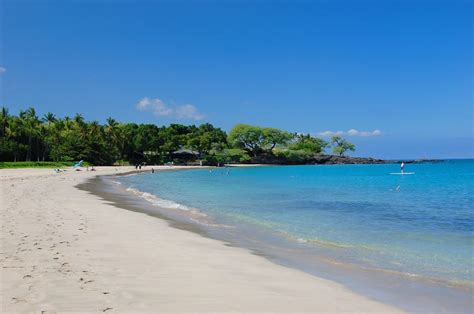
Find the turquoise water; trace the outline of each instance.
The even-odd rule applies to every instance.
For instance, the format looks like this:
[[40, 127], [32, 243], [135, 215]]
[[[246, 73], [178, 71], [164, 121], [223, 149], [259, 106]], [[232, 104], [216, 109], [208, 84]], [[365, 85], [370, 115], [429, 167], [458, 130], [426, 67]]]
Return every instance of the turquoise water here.
[[211, 170], [196, 170], [149, 173], [118, 178], [120, 182], [156, 205], [174, 210], [192, 211], [196, 209], [212, 218], [238, 224], [246, 223], [289, 239], [294, 242], [331, 248], [332, 257], [367, 267], [418, 275], [453, 282], [473, 284], [474, 226], [474, 160], [457, 160], [438, 163], [407, 164], [404, 171], [416, 174], [402, 176], [389, 174], [400, 170], [398, 164], [372, 165], [296, 166], [284, 166], [241, 168], [226, 168]]

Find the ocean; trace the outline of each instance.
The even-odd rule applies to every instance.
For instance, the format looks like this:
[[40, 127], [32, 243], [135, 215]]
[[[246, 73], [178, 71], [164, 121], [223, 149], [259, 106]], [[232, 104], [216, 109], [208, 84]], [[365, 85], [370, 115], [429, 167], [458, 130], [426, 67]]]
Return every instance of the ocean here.
[[277, 250], [279, 243], [284, 243], [284, 249], [294, 248], [295, 254], [318, 254], [339, 263], [418, 278], [448, 286], [456, 286], [472, 288], [474, 280], [473, 256], [474, 250], [474, 160], [449, 160], [444, 162], [407, 164], [404, 171], [415, 174], [405, 175], [391, 174], [400, 172], [400, 164], [364, 165], [332, 165], [237, 167], [146, 173], [113, 178], [129, 192], [138, 195], [157, 207], [187, 214], [197, 223], [205, 225], [212, 229], [235, 230], [233, 234], [249, 238], [270, 235], [274, 239], [282, 239], [265, 246], [271, 250]]

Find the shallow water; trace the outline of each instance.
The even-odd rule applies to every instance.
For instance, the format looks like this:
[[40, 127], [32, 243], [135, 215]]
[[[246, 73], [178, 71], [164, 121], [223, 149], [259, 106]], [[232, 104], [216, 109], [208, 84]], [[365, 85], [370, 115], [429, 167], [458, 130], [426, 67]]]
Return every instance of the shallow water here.
[[312, 243], [328, 247], [327, 254], [338, 259], [371, 268], [381, 269], [426, 277], [451, 283], [471, 285], [473, 281], [474, 209], [473, 204], [474, 160], [457, 160], [438, 163], [408, 164], [405, 170], [416, 174], [402, 176], [389, 174], [400, 170], [397, 165], [286, 166], [179, 171], [121, 177], [117, 180], [136, 193], [145, 192], [142, 196], [163, 207], [179, 210], [189, 210], [199, 218], [201, 213], [229, 224], [244, 222], [273, 233], [277, 233], [297, 243]]
[[399, 176], [389, 174], [398, 171], [398, 165], [278, 166], [269, 167], [209, 169], [147, 173], [112, 178], [98, 185], [98, 190], [106, 190], [122, 200], [116, 204], [128, 204], [126, 208], [169, 219], [175, 227], [193, 230], [235, 246], [244, 247], [277, 263], [296, 268], [320, 277], [336, 281], [359, 293], [378, 301], [391, 304], [409, 312], [450, 313], [472, 313], [474, 305], [473, 261], [473, 190], [474, 160], [457, 160], [442, 163], [410, 164], [406, 169], [416, 175]]

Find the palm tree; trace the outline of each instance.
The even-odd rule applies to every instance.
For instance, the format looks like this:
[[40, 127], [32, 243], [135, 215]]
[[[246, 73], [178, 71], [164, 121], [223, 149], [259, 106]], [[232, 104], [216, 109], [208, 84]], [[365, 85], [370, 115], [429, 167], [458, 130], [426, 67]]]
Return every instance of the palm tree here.
[[51, 154], [50, 156], [56, 161], [60, 161], [60, 148], [62, 136], [62, 132], [65, 128], [65, 122], [62, 120], [57, 120], [52, 124], [50, 126], [50, 131], [48, 140], [51, 144], [50, 145], [51, 151], [50, 149]]
[[20, 118], [13, 116], [14, 117], [10, 117], [8, 121], [8, 125], [5, 130], [5, 137], [7, 140], [11, 140], [12, 150], [14, 158], [14, 162], [16, 162], [19, 156], [20, 152], [20, 145], [16, 139], [23, 132], [22, 125]]
[[118, 125], [118, 122], [114, 119], [110, 117], [105, 121], [107, 121], [106, 130], [107, 135], [112, 137], [115, 133]]
[[57, 121], [56, 117], [53, 113], [49, 112], [43, 116], [42, 121], [47, 123], [49, 128], [51, 125], [51, 124]]
[[71, 120], [72, 119], [68, 116], [65, 116], [63, 120], [64, 123], [63, 124], [65, 130], [68, 131], [70, 130], [72, 125]]
[[56, 130], [53, 126], [57, 121], [56, 117], [53, 113], [49, 112], [48, 113], [43, 115], [42, 121], [47, 123], [46, 125], [42, 124], [41, 123], [40, 128], [41, 137], [43, 144], [43, 148], [42, 159], [44, 162], [47, 151], [50, 151], [51, 143], [53, 140], [54, 136], [53, 132], [57, 131]]
[[101, 127], [98, 121], [94, 120], [96, 121], [92, 121], [89, 126], [89, 135], [93, 138], [95, 138], [99, 136], [100, 134]]
[[78, 113], [77, 112], [73, 119], [75, 123], [79, 125], [84, 124], [84, 119], [82, 115]]
[[47, 137], [49, 133], [49, 126], [41, 123], [38, 127], [37, 130], [38, 139], [37, 140], [37, 151], [37, 156], [38, 162], [41, 154], [41, 161], [45, 161], [47, 151], [49, 150], [49, 146], [46, 140]]
[[115, 157], [120, 157], [122, 156], [118, 156], [122, 153], [117, 150], [117, 143], [119, 142], [120, 136], [120, 132], [119, 123], [114, 119], [110, 117], [105, 121], [107, 121], [107, 125], [105, 127], [105, 131], [107, 138], [107, 143], [109, 147], [109, 152], [112, 157], [113, 161], [116, 161]]
[[79, 132], [81, 139], [85, 140], [87, 136], [87, 124], [84, 120], [83, 116], [82, 115], [77, 113], [73, 119], [76, 126]]
[[26, 161], [31, 161], [32, 153], [32, 149], [33, 139], [38, 131], [37, 127], [40, 122], [33, 107], [29, 107], [26, 111], [21, 111], [19, 115], [22, 122], [22, 127], [28, 138], [28, 146], [26, 158]]
[[6, 136], [7, 129], [9, 124], [9, 115], [8, 108], [4, 107], [3, 106], [0, 115], [0, 128], [1, 132], [0, 135], [2, 136]]

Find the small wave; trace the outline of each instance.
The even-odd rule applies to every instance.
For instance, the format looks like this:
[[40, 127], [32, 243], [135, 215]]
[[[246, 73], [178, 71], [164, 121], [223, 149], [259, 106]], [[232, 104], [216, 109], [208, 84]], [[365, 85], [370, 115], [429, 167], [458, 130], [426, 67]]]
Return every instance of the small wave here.
[[122, 174], [118, 175], [123, 178], [128, 177], [135, 176], [139, 173], [132, 172], [134, 173]]
[[317, 238], [305, 238], [299, 237], [286, 231], [282, 231], [280, 230], [277, 232], [288, 238], [294, 240], [300, 243], [305, 243], [325, 246], [327, 247], [331, 247], [343, 249], [354, 249], [354, 248], [370, 250], [376, 250], [373, 248], [368, 246], [360, 245], [352, 245], [352, 244], [329, 241]]
[[235, 228], [235, 226], [228, 225], [215, 223], [206, 220], [200, 219], [191, 218], [192, 221], [196, 223], [210, 227], [228, 228]]
[[160, 198], [152, 194], [147, 192], [143, 192], [137, 189], [129, 187], [126, 191], [130, 192], [146, 200], [151, 203], [155, 206], [162, 208], [169, 209], [176, 209], [188, 212], [192, 214], [197, 216], [206, 217], [207, 215], [194, 208], [189, 207], [182, 204], [177, 203], [173, 201]]

